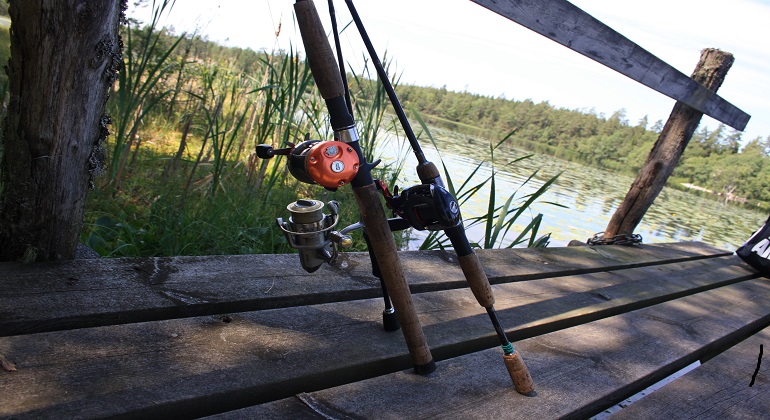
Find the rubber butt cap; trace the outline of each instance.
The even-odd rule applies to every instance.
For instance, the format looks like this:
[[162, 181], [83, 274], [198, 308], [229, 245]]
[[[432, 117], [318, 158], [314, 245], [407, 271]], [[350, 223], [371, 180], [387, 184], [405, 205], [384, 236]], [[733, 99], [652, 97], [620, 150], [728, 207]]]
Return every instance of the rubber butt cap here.
[[384, 330], [389, 332], [396, 331], [400, 330], [400, 324], [397, 316], [395, 312], [391, 312], [387, 311], [383, 311], [383, 324]]
[[431, 373], [435, 371], [436, 369], [436, 365], [435, 363], [432, 359], [429, 363], [421, 365], [414, 365], [414, 372], [420, 375], [426, 375]]

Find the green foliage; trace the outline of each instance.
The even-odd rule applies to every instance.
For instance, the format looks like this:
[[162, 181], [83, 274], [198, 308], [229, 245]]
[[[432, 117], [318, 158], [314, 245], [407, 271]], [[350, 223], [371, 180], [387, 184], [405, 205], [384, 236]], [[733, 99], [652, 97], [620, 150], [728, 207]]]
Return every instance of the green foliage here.
[[[284, 200], [289, 200], [289, 196], [267, 197], [234, 187], [228, 194], [220, 194], [217, 200], [196, 200], [180, 201], [176, 190], [168, 186], [154, 185], [150, 188], [137, 188], [130, 194], [123, 192], [113, 195], [103, 191], [95, 193], [90, 208], [88, 216], [91, 220], [84, 229], [84, 243], [103, 255], [114, 257], [139, 256], [229, 254], [242, 254], [280, 252], [290, 252], [285, 240], [271, 231], [274, 225], [273, 208], [278, 209], [285, 205]], [[157, 194], [148, 203], [146, 192]]]
[[[204, 150], [210, 138], [213, 170], [210, 179], [210, 193], [213, 198], [220, 186], [221, 178], [229, 156], [233, 150], [242, 127], [251, 107], [247, 102], [246, 92], [251, 84], [240, 74], [236, 71], [232, 70], [220, 72], [217, 66], [205, 69], [201, 76], [203, 94], [192, 96], [200, 100], [200, 106], [203, 112], [205, 124], [208, 129], [201, 150]], [[197, 160], [190, 177], [194, 176], [194, 170], [201, 161]], [[186, 189], [190, 186], [188, 182]]]
[[710, 190], [724, 198], [737, 199], [746, 198], [760, 205], [770, 202], [770, 156], [770, 136], [764, 139], [757, 138], [747, 143], [745, 147], [739, 151], [740, 133], [730, 132], [722, 126], [712, 132], [704, 128], [695, 133], [687, 148], [678, 167], [674, 171], [673, 176], [693, 184]]
[[152, 22], [142, 29], [128, 26], [125, 31], [124, 68], [119, 72], [117, 92], [108, 104], [115, 122], [116, 131], [114, 137], [115, 144], [110, 157], [109, 174], [114, 189], [120, 189], [125, 168], [130, 150], [136, 141], [138, 131], [142, 123], [166, 95], [172, 91], [162, 88], [162, 81], [167, 74], [173, 70], [173, 63], [169, 57], [186, 35], [179, 36], [169, 45], [164, 45], [170, 38], [158, 26], [160, 18], [172, 8], [175, 0], [160, 0], [159, 2], [153, 1]]
[[0, 86], [6, 86], [8, 82], [8, 76], [5, 69], [7, 65], [10, 58], [10, 36], [9, 27], [7, 27], [0, 25], [0, 66], [2, 66], [2, 70], [0, 70]]

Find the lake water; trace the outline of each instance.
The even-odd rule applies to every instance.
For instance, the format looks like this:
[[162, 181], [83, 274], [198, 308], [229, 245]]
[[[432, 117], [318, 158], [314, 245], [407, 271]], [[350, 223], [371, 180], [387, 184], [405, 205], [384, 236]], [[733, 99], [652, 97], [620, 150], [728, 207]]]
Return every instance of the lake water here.
[[[540, 199], [523, 214], [508, 236], [514, 237], [539, 213], [544, 214], [539, 234], [551, 233], [550, 247], [566, 246], [569, 241], [575, 239], [584, 242], [598, 232], [603, 232], [616, 209], [625, 196], [634, 178], [538, 154], [510, 165], [504, 163], [534, 153], [521, 150], [499, 150], [495, 152], [496, 170], [496, 203], [501, 206], [514, 191], [517, 198], [534, 192], [548, 180], [561, 172], [560, 177]], [[644, 243], [659, 243], [681, 241], [699, 241], [724, 249], [734, 251], [767, 219], [766, 213], [725, 205], [721, 202], [665, 187], [634, 232], [641, 235]], [[479, 163], [489, 156], [489, 145], [487, 141], [431, 127], [432, 134], [440, 150], [440, 156], [427, 138], [420, 140], [426, 157], [441, 169], [442, 158], [457, 188], [469, 176]], [[406, 158], [399, 184], [401, 188], [420, 183], [415, 171], [416, 161], [411, 151], [407, 152], [404, 140], [388, 134], [381, 151], [384, 164]], [[486, 214], [490, 192], [488, 184], [461, 206], [464, 218]], [[491, 175], [492, 166], [486, 163], [474, 176], [472, 184], [477, 184]], [[471, 242], [483, 240], [483, 227], [477, 226], [468, 230], [468, 237]], [[409, 248], [418, 248], [424, 237], [423, 231], [414, 234]], [[537, 175], [526, 184], [521, 186], [536, 170]], [[508, 238], [506, 245], [514, 238]]]

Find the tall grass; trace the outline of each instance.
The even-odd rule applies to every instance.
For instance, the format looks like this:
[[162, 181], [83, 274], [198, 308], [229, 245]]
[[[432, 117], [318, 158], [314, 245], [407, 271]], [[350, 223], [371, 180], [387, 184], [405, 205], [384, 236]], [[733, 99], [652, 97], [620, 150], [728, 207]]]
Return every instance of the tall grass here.
[[[261, 66], [256, 74], [245, 74], [231, 63], [198, 60], [185, 68], [191, 81], [185, 93], [188, 101], [175, 101], [176, 106], [186, 106], [179, 133], [175, 121], [167, 121], [167, 110], [148, 113], [147, 125], [137, 129], [137, 136], [145, 139], [138, 152], [136, 167], [122, 179], [123, 188], [117, 191], [111, 188], [98, 190], [90, 196], [83, 241], [103, 255], [116, 256], [188, 255], [287, 252], [291, 251], [275, 225], [275, 218], [284, 214], [287, 203], [302, 197], [341, 201], [343, 220], [352, 223], [359, 219], [352, 191], [344, 188], [333, 194], [318, 187], [300, 183], [289, 176], [280, 156], [269, 160], [256, 160], [254, 145], [267, 143], [277, 147], [303, 141], [307, 135], [315, 139], [330, 139], [324, 100], [312, 88], [312, 74], [297, 52], [291, 50], [287, 53], [261, 56]], [[383, 111], [371, 117], [368, 108], [360, 107], [361, 130], [374, 133], [382, 125]], [[359, 241], [357, 250], [363, 249], [363, 241]]]
[[[523, 244], [528, 247], [546, 247], [550, 239], [550, 233], [540, 235], [540, 227], [543, 217], [542, 213], [538, 213], [527, 222], [515, 238], [511, 239], [508, 235], [520, 220], [521, 216], [536, 202], [541, 202], [562, 207], [561, 204], [542, 201], [543, 196], [560, 175], [560, 173], [550, 178], [531, 193], [520, 195], [520, 191], [535, 178], [539, 171], [534, 172], [509, 195], [503, 204], [499, 203], [497, 183], [497, 164], [494, 152], [516, 132], [512, 132], [496, 143], [490, 143], [488, 157], [480, 162], [462, 182], [458, 188], [442, 158], [441, 160], [447, 189], [456, 197], [461, 207], [483, 189], [489, 188], [486, 215], [468, 218], [465, 224], [466, 230], [474, 226], [483, 225], [485, 234], [480, 241], [471, 242], [472, 247], [485, 249], [510, 248]], [[447, 237], [441, 231], [431, 231], [420, 246], [419, 249], [444, 249], [451, 246]], [[418, 113], [413, 111], [414, 116], [433, 145], [438, 150], [437, 143], [430, 130]], [[491, 174], [478, 181], [477, 173], [485, 165], [491, 165]], [[509, 167], [533, 155], [526, 155], [507, 162], [501, 166]]]
[[[309, 67], [303, 64], [299, 57], [299, 53], [290, 48], [288, 55], [282, 56], [263, 55], [264, 73], [262, 86], [250, 93], [257, 93], [256, 105], [259, 110], [258, 121], [253, 130], [254, 146], [261, 144], [270, 144], [276, 147], [283, 147], [290, 142], [297, 143], [307, 134], [313, 131], [320, 137], [322, 133], [329, 133], [323, 127], [323, 110], [325, 106], [318, 96], [309, 94], [313, 79]], [[257, 160], [256, 155], [253, 151], [249, 157], [249, 184], [255, 189], [261, 189], [269, 194], [285, 177], [283, 159], [280, 155], [270, 160]]]
[[[271, 202], [265, 203], [253, 195], [238, 189], [236, 185], [225, 182], [229, 187], [226, 194], [221, 192], [215, 200], [189, 200], [181, 207], [179, 197], [172, 190], [154, 186], [151, 193], [159, 195], [123, 196], [121, 200], [111, 199], [112, 195], [100, 190], [96, 192], [94, 199], [102, 201], [100, 207], [90, 209], [92, 220], [83, 237], [83, 242], [104, 256], [116, 257], [231, 254], [282, 253], [291, 252], [284, 240], [273, 231], [276, 216], [271, 207], [279, 208], [278, 204], [296, 199], [290, 191], [283, 192]], [[132, 180], [126, 180], [127, 188], [134, 188]]]
[[251, 105], [244, 93], [248, 90], [250, 82], [238, 73], [229, 68], [222, 72], [217, 66], [212, 66], [202, 73], [202, 95], [192, 95], [200, 100], [205, 125], [207, 129], [199, 154], [185, 188], [185, 193], [188, 189], [197, 168], [210, 141], [211, 173], [201, 183], [209, 183], [210, 196], [214, 197], [221, 186], [220, 182], [230, 157], [250, 109]]
[[162, 80], [174, 67], [169, 58], [186, 34], [179, 35], [168, 47], [162, 42], [168, 38], [158, 26], [161, 18], [173, 8], [176, 0], [153, 0], [151, 22], [143, 29], [127, 27], [125, 32], [124, 67], [119, 73], [117, 91], [113, 96], [111, 111], [115, 122], [114, 144], [110, 158], [109, 176], [114, 188], [120, 190], [128, 156], [142, 122], [155, 108], [165, 96], [172, 92], [170, 89], [156, 90]]
[[[89, 198], [82, 240], [104, 256], [152, 256], [291, 252], [282, 234], [275, 227], [275, 217], [286, 217], [286, 205], [300, 197], [340, 201], [342, 223], [356, 223], [359, 213], [351, 190], [345, 187], [334, 193], [298, 181], [289, 175], [281, 155], [267, 161], [256, 158], [255, 145], [268, 143], [277, 148], [309, 139], [332, 139], [324, 99], [315, 91], [309, 67], [291, 47], [286, 52], [253, 54], [247, 66], [239, 58], [240, 52], [230, 56], [225, 49], [195, 37], [174, 36], [157, 26], [161, 16], [174, 6], [173, 0], [153, 1], [153, 20], [145, 27], [127, 29], [127, 51], [117, 90], [109, 102], [117, 124], [111, 151], [110, 175]], [[368, 68], [368, 60], [359, 72], [350, 69], [351, 93], [355, 116], [367, 160], [376, 162], [378, 150], [386, 132], [397, 132], [396, 119], [389, 117], [387, 94]], [[528, 203], [518, 208], [512, 197], [503, 205], [492, 203], [490, 236], [483, 246], [501, 242]], [[450, 175], [445, 173], [451, 191], [464, 202], [482, 187], [495, 188], [494, 171], [491, 179], [471, 187], [469, 178], [455, 191]], [[403, 166], [403, 161], [377, 168], [375, 176], [394, 182]], [[537, 238], [539, 218], [525, 232], [531, 246], [545, 243]], [[188, 40], [183, 51], [176, 51], [183, 39]], [[444, 238], [432, 238], [438, 246], [444, 246]], [[354, 249], [364, 249], [363, 240]], [[429, 129], [419, 120], [429, 137]]]

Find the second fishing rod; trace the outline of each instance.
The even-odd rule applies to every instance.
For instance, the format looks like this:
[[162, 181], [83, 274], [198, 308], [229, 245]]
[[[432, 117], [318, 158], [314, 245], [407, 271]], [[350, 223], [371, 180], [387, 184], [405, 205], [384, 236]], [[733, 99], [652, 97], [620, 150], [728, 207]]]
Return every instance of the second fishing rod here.
[[[500, 341], [504, 354], [504, 362], [516, 390], [523, 394], [531, 394], [534, 390], [533, 381], [523, 360], [508, 339], [494, 308], [495, 299], [492, 289], [482, 265], [467, 238], [456, 199], [446, 190], [436, 165], [426, 159], [386, 72], [375, 50], [352, 0], [345, 1], [374, 66], [418, 162], [416, 170], [422, 184], [407, 189], [390, 199], [389, 203], [397, 215], [409, 221], [411, 226], [420, 230], [443, 230], [457, 254], [462, 271], [478, 303], [485, 308]], [[390, 193], [383, 186], [387, 200]]]

